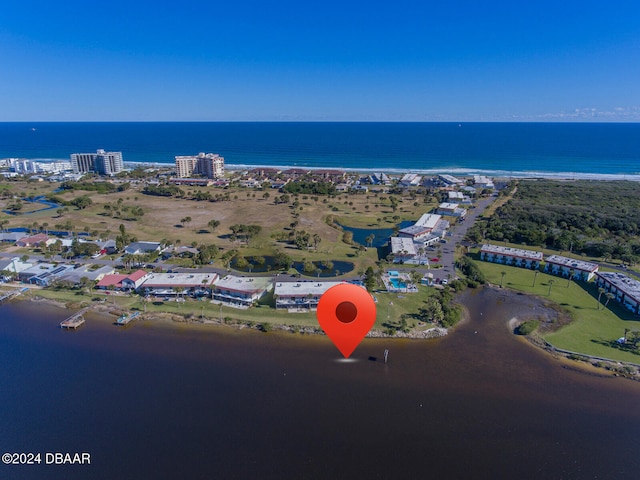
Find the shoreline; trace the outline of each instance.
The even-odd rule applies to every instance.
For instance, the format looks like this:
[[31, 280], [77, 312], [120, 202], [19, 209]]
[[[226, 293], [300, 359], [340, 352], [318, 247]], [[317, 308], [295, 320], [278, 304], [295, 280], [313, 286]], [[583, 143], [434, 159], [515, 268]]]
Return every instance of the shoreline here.
[[[506, 289], [500, 289], [492, 284], [484, 287], [503, 297], [508, 296], [510, 304], [517, 308], [523, 307], [525, 302], [536, 304], [536, 312], [523, 315], [515, 315], [505, 319], [504, 324], [516, 341], [522, 341], [530, 347], [542, 352], [563, 364], [564, 368], [575, 369], [587, 374], [605, 377], [623, 377], [640, 382], [640, 367], [632, 363], [594, 357], [584, 354], [565, 352], [550, 345], [536, 331], [529, 335], [517, 335], [514, 331], [519, 325], [534, 318], [546, 323], [551, 323], [563, 315], [553, 304], [540, 297]], [[212, 327], [210, 331], [223, 327], [228, 331], [240, 332], [244, 330], [255, 333], [286, 333], [295, 334], [297, 338], [305, 336], [316, 337], [326, 336], [324, 332], [318, 327], [301, 326], [270, 323], [268, 328], [264, 328], [265, 323], [236, 321], [228, 322], [208, 318], [200, 319], [191, 315], [184, 315], [168, 312], [150, 312], [140, 314], [140, 320], [155, 322], [160, 325], [198, 329]], [[456, 303], [462, 307], [461, 320], [452, 328], [435, 327], [420, 329], [423, 325], [412, 329], [408, 332], [397, 332], [393, 335], [386, 334], [383, 330], [373, 329], [364, 337], [370, 339], [407, 340], [431, 340], [446, 337], [460, 326], [471, 322], [471, 314], [462, 297], [471, 290], [467, 289], [456, 297]], [[105, 303], [100, 303], [93, 306], [90, 312], [114, 323], [116, 318], [128, 310]], [[64, 310], [72, 310], [81, 306], [72, 306], [62, 301], [36, 296], [29, 297], [17, 297], [18, 302], [26, 301], [38, 305], [48, 305]]]
[[[390, 167], [378, 168], [356, 167], [339, 167], [308, 165], [298, 162], [291, 164], [245, 163], [232, 164], [225, 160], [225, 170], [233, 172], [240, 172], [246, 170], [260, 168], [273, 168], [281, 170], [296, 168], [302, 168], [310, 170], [320, 170], [335, 169], [350, 173], [371, 174], [381, 172], [394, 175], [401, 175], [412, 173], [427, 176], [431, 175], [448, 174], [455, 176], [466, 177], [481, 175], [500, 180], [521, 179], [574, 180], [609, 181], [631, 181], [640, 182], [640, 171], [625, 173], [620, 172], [614, 173], [574, 172], [567, 171], [513, 170], [482, 169], [470, 167], [445, 167], [418, 169]], [[124, 161], [125, 168], [133, 169], [139, 167], [162, 168], [173, 168], [174, 164], [170, 162], [136, 161]], [[55, 158], [51, 157], [39, 158], [17, 157], [4, 157], [0, 160], [7, 158], [18, 158], [33, 161], [47, 162], [68, 161], [68, 158]]]

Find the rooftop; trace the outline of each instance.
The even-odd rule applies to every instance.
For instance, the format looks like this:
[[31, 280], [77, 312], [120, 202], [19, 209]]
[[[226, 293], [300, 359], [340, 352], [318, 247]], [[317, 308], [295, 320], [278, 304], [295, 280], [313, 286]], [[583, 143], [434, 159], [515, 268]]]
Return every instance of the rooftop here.
[[441, 209], [450, 210], [454, 210], [458, 208], [459, 206], [459, 204], [455, 203], [444, 202], [440, 204], [438, 208]]
[[245, 292], [253, 292], [268, 289], [272, 283], [272, 277], [242, 277], [231, 275], [227, 275], [215, 283], [215, 288]]
[[391, 249], [394, 254], [398, 254], [415, 255], [416, 251], [415, 246], [411, 238], [403, 237], [391, 237]]
[[424, 226], [428, 228], [434, 228], [440, 219], [442, 218], [441, 215], [434, 214], [428, 213], [424, 213], [418, 220], [414, 225]]
[[322, 282], [307, 281], [303, 282], [281, 282], [275, 284], [275, 296], [305, 296], [310, 295], [315, 296], [322, 295], [325, 291], [334, 286], [343, 283], [334, 281]]
[[543, 253], [535, 251], [495, 245], [489, 244], [483, 244], [481, 251], [490, 253], [526, 258], [536, 260], [543, 260]]
[[218, 277], [218, 275], [214, 273], [154, 273], [149, 275], [141, 287], [199, 287], [212, 285]]
[[618, 289], [640, 303], [640, 282], [621, 273], [615, 272], [598, 272], [597, 275], [606, 280]]
[[599, 265], [594, 263], [574, 259], [562, 256], [556, 255], [551, 255], [544, 260], [548, 263], [552, 263], [560, 265], [579, 270], [592, 272], [598, 269]]

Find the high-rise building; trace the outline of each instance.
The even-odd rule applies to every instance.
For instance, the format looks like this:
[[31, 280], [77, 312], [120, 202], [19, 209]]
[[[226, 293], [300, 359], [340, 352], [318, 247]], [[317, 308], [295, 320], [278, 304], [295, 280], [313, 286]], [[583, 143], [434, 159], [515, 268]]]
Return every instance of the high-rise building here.
[[211, 154], [200, 153], [196, 156], [175, 156], [176, 166], [176, 176], [179, 178], [189, 177], [193, 175], [201, 175], [208, 178], [220, 178], [224, 176], [224, 158], [217, 154]]
[[100, 148], [96, 153], [76, 153], [71, 155], [71, 162], [74, 173], [80, 173], [95, 172], [104, 175], [114, 175], [120, 173], [124, 168], [122, 156], [122, 152], [107, 152]]

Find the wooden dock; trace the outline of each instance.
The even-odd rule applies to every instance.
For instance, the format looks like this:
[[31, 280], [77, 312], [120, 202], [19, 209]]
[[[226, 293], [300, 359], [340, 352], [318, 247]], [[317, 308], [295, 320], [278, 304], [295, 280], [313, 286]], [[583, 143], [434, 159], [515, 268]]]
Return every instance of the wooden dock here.
[[131, 314], [126, 314], [126, 313], [122, 315], [116, 320], [115, 324], [121, 326], [125, 326], [127, 325], [134, 320], [140, 315], [140, 312], [135, 312]]
[[0, 296], [0, 303], [2, 303], [16, 297], [20, 295], [26, 291], [28, 291], [28, 287], [22, 287], [24, 288], [20, 288], [7, 292]]
[[86, 307], [73, 315], [69, 317], [60, 323], [60, 327], [66, 329], [76, 329], [85, 323], [84, 314], [92, 307]]

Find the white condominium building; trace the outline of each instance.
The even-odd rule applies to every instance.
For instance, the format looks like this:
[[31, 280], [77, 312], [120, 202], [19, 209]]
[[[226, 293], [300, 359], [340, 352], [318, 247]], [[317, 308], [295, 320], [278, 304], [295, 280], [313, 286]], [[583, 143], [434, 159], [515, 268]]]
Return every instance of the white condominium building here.
[[217, 154], [211, 154], [200, 153], [196, 156], [175, 156], [176, 166], [176, 176], [179, 178], [185, 178], [194, 175], [201, 175], [208, 178], [221, 178], [224, 174], [224, 158]]
[[71, 163], [74, 173], [82, 173], [95, 172], [104, 175], [114, 175], [120, 173], [124, 168], [122, 152], [107, 152], [100, 148], [96, 153], [77, 153], [71, 154]]

